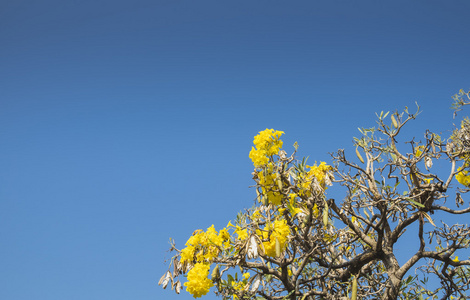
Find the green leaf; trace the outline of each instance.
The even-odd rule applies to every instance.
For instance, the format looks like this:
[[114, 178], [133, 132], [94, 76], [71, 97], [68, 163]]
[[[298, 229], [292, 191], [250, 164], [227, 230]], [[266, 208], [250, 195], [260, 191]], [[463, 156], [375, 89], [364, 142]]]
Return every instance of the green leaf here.
[[406, 283], [407, 284], [408, 284], [412, 281], [413, 277], [411, 275], [407, 278]]
[[409, 198], [407, 198], [408, 201], [415, 205], [423, 208], [425, 207], [424, 205]]

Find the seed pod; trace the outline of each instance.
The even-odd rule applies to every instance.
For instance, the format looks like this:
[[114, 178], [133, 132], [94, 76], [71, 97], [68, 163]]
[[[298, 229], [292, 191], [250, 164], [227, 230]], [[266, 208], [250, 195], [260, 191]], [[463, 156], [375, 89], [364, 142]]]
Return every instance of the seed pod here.
[[213, 270], [211, 274], [211, 280], [214, 282], [218, 281], [220, 277], [219, 270], [219, 265], [217, 264], [215, 268]]
[[262, 201], [263, 199], [263, 203], [266, 207], [267, 206], [269, 205], [269, 201], [267, 196], [263, 196]]
[[358, 289], [357, 282], [357, 277], [353, 275], [352, 288], [351, 296], [351, 300], [357, 300], [357, 287]]
[[433, 221], [431, 217], [425, 212], [423, 212], [425, 211], [421, 212], [431, 224], [435, 227], [436, 227], [436, 226]]
[[432, 166], [433, 165], [432, 160], [430, 157], [425, 157], [425, 164], [426, 170], [430, 169]]
[[281, 190], [282, 192], [282, 186], [283, 188], [282, 183], [280, 176], [278, 176], [277, 179], [277, 184], [280, 192]]
[[328, 224], [328, 205], [326, 201], [325, 202], [325, 207], [324, 207], [322, 215], [323, 219], [323, 223], [326, 228]]
[[171, 274], [168, 270], [165, 275], [160, 279], [159, 284], [161, 284], [163, 288], [163, 289], [167, 289], [166, 288], [168, 285], [171, 279]]
[[257, 291], [261, 282], [260, 277], [261, 276], [256, 275], [256, 277], [251, 288], [251, 292], [253, 292]]
[[174, 270], [173, 271], [173, 276], [177, 276], [180, 273], [181, 269], [181, 264], [177, 258], [176, 257], [173, 261]]
[[280, 257], [281, 255], [281, 246], [279, 241], [277, 237], [275, 239], [275, 243], [276, 257]]
[[256, 259], [258, 256], [258, 244], [257, 244], [255, 236], [252, 235], [248, 244], [247, 255], [248, 259]]
[[398, 123], [394, 116], [392, 114], [391, 117], [392, 123], [395, 128], [398, 128]]
[[325, 174], [325, 183], [327, 186], [331, 186], [333, 185], [332, 180], [333, 178], [334, 180], [334, 177], [331, 171], [330, 171]]
[[178, 280], [175, 285], [175, 291], [178, 295], [181, 291], [181, 282]]
[[305, 226], [307, 226], [308, 223], [310, 218], [310, 213], [308, 213], [304, 216], [302, 225]]
[[364, 163], [364, 160], [361, 155], [358, 149], [358, 147], [356, 147], [356, 154], [358, 158], [361, 162], [362, 163]]
[[456, 203], [457, 207], [460, 207], [460, 205], [464, 204], [464, 201], [461, 196], [460, 193], [457, 192], [456, 195]]
[[258, 188], [256, 188], [257, 200], [257, 202], [261, 202], [262, 198], [262, 197], [259, 192]]
[[160, 279], [158, 283], [158, 285], [161, 285], [166, 278], [167, 276], [167, 272], [164, 274], [163, 275]]

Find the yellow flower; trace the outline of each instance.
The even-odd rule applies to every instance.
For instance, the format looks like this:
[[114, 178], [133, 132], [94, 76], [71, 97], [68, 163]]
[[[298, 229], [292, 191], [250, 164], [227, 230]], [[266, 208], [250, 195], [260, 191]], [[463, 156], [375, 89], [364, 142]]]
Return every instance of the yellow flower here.
[[290, 193], [289, 196], [289, 201], [292, 206], [294, 202], [296, 197], [297, 197], [297, 194], [295, 193]]
[[282, 195], [279, 190], [279, 187], [276, 180], [277, 180], [278, 174], [273, 172], [274, 167], [272, 163], [269, 163], [265, 168], [265, 170], [258, 172], [259, 184], [261, 187], [262, 192], [265, 197], [267, 197], [268, 201], [276, 205], [281, 204], [282, 200]]
[[420, 145], [420, 146], [415, 147], [415, 156], [418, 157], [422, 154], [425, 148], [424, 145]]
[[282, 148], [283, 142], [278, 138], [285, 132], [279, 131], [275, 131], [272, 129], [266, 129], [266, 130], [259, 132], [259, 134], [255, 136], [253, 142], [255, 146], [252, 149], [249, 154], [250, 159], [252, 160], [256, 168], [260, 168], [267, 164], [270, 156], [278, 154], [280, 149]]
[[241, 240], [245, 240], [247, 237], [248, 236], [247, 229], [243, 229], [239, 226], [236, 226], [236, 228], [235, 232], [238, 236], [238, 239]]
[[460, 172], [455, 175], [456, 180], [463, 185], [468, 187], [469, 185], [470, 187], [470, 175], [468, 175], [469, 172], [465, 170], [460, 170], [463, 168], [461, 167], [457, 170], [460, 171]]
[[181, 263], [189, 262], [190, 264], [194, 259], [195, 251], [195, 247], [193, 246], [189, 246], [183, 249], [182, 250], [180, 255], [181, 257]]
[[253, 146], [252, 149], [249, 154], [249, 158], [253, 161], [255, 167], [261, 167], [265, 165], [269, 162], [269, 157], [266, 156], [266, 152], [262, 150], [256, 150]]
[[[263, 243], [265, 250], [266, 255], [272, 257], [276, 257], [276, 239], [278, 240], [281, 247], [281, 253], [285, 250], [287, 246], [288, 235], [290, 234], [290, 230], [285, 219], [281, 220], [277, 220], [273, 223], [268, 225], [262, 233], [263, 239], [267, 239], [269, 240]], [[271, 229], [271, 235], [268, 234]]]
[[219, 231], [219, 238], [223, 241], [225, 242], [226, 241], [230, 239], [230, 234], [226, 228], [223, 228], [223, 229]]
[[188, 262], [188, 263], [192, 264], [195, 259], [198, 263], [207, 262], [211, 262], [219, 255], [221, 248], [228, 247], [230, 243], [230, 235], [226, 228], [222, 229], [219, 233], [214, 229], [214, 224], [210, 227], [206, 229], [208, 230], [205, 232], [201, 230], [196, 230], [186, 243], [186, 248], [182, 249], [180, 254], [182, 263]]
[[300, 208], [299, 207], [295, 207], [293, 210], [293, 211], [292, 215], [294, 216], [298, 214], [305, 215], [304, 211]]
[[292, 215], [292, 216], [296, 216], [298, 213], [300, 218], [303, 218], [306, 214], [304, 210], [304, 208], [295, 206], [297, 205], [297, 204], [295, 200], [297, 196], [298, 195], [294, 193], [290, 193], [289, 196], [290, 211]]
[[318, 218], [319, 214], [319, 210], [317, 204], [314, 204], [314, 206], [312, 210], [313, 214], [314, 217], [317, 218]]
[[337, 237], [335, 234], [331, 235], [327, 233], [326, 232], [323, 236], [323, 240], [326, 242], [330, 243], [334, 241]]
[[259, 220], [262, 216], [259, 210], [255, 210], [252, 215], [252, 219], [255, 220]]
[[188, 273], [187, 277], [188, 281], [184, 285], [189, 293], [193, 295], [194, 298], [197, 298], [208, 293], [210, 289], [213, 285], [212, 281], [208, 278], [210, 266], [209, 264], [197, 263]]
[[333, 173], [332, 175], [333, 168], [325, 163], [326, 162], [322, 162], [317, 166], [316, 162], [314, 166], [307, 166], [310, 170], [306, 172], [299, 174], [300, 182], [300, 195], [309, 197], [313, 190], [320, 193], [324, 192], [327, 188], [327, 185], [332, 185], [332, 180], [334, 180]]
[[322, 162], [317, 166], [316, 164], [312, 166], [309, 166], [310, 170], [308, 173], [310, 179], [311, 178], [315, 177], [315, 178], [323, 189], [326, 189], [326, 180], [327, 176], [331, 176], [330, 172], [334, 169], [333, 168], [325, 163], [326, 162]]
[[[250, 276], [250, 274], [249, 273], [245, 273], [242, 275], [243, 279], [242, 281], [232, 281], [231, 284], [233, 289], [237, 291], [243, 291], [245, 288], [247, 284], [247, 281]], [[233, 299], [239, 299], [238, 295], [234, 294], [233, 297]]]

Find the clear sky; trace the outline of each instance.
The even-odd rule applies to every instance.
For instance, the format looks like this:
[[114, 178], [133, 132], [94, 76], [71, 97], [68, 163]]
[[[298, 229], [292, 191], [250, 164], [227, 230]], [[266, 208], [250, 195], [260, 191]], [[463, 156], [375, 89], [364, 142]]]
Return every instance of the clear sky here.
[[265, 0], [209, 1], [203, 0], [131, 1], [109, 0], [79, 1], [0, 1], [0, 300], [58, 299], [194, 299], [185, 292], [178, 296], [157, 286], [158, 279], [166, 271], [170, 236], [181, 247], [194, 230], [213, 225], [219, 230], [241, 210], [253, 204], [254, 191], [250, 189], [252, 164], [248, 157], [254, 134], [267, 128], [286, 131], [284, 139], [287, 150], [298, 140], [301, 155], [309, 155], [311, 161], [329, 160], [328, 153], [342, 147], [352, 151], [351, 138], [359, 135], [357, 127], [374, 127], [375, 112], [413, 107], [416, 100], [424, 111], [409, 130], [421, 139], [425, 128], [444, 132], [452, 128], [451, 96], [461, 88], [470, 89], [470, 1], [283, 1]]

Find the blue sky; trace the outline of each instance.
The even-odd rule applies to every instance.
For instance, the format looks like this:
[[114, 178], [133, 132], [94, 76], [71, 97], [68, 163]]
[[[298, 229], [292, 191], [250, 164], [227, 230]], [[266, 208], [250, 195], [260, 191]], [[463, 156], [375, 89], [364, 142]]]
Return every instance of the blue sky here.
[[469, 1], [115, 1], [62, 1], [1, 1], [0, 6], [0, 229], [1, 299], [194, 299], [185, 292], [178, 296], [156, 285], [166, 268], [168, 241], [172, 236], [180, 247], [195, 229], [208, 227], [213, 224], [219, 230], [241, 210], [252, 205], [255, 191], [250, 190], [252, 166], [248, 156], [254, 134], [266, 127], [286, 131], [284, 139], [287, 150], [296, 140], [300, 145], [300, 155], [310, 156], [311, 161], [329, 160], [328, 153], [340, 148], [351, 149], [352, 136], [358, 136], [357, 128], [374, 126], [375, 112], [413, 107], [416, 100], [424, 110], [408, 133], [421, 137], [426, 128], [444, 133], [452, 127], [451, 96], [461, 88], [470, 89]]

